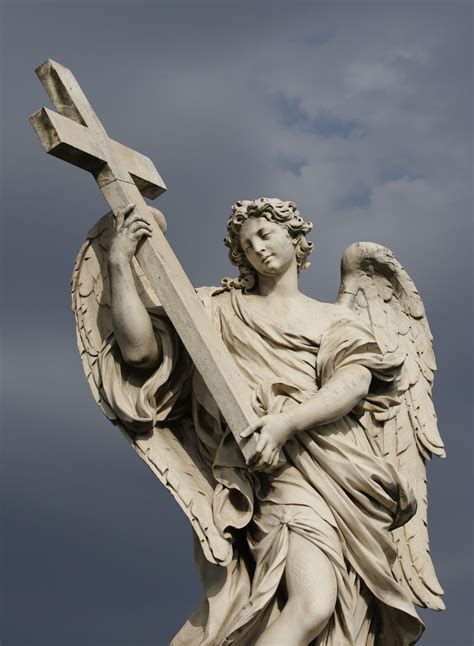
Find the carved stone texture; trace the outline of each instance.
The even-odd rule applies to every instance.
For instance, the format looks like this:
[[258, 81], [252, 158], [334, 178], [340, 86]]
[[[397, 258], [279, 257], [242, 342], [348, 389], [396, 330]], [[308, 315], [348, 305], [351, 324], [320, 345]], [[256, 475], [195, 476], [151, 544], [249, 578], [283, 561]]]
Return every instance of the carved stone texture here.
[[[136, 211], [147, 216], [148, 208], [140, 194], [154, 198], [167, 189], [152, 162], [146, 157], [110, 139], [70, 70], [48, 58], [36, 71], [52, 102], [61, 114], [43, 108], [29, 118], [47, 152], [91, 172], [114, 214], [131, 203], [136, 204]], [[159, 227], [153, 223], [153, 237], [140, 245], [136, 257], [188, 351], [243, 451], [244, 455], [250, 456], [253, 441], [244, 442], [239, 435], [255, 419], [244, 384], [238, 380], [228, 350], [212, 329], [208, 315], [204, 310], [180, 264]]]
[[445, 454], [431, 397], [435, 366], [430, 329], [421, 299], [411, 278], [389, 250], [374, 243], [354, 243], [343, 254], [340, 292], [336, 303], [322, 303], [299, 292], [298, 275], [307, 265], [312, 246], [306, 237], [313, 225], [304, 221], [294, 203], [266, 197], [236, 202], [228, 219], [226, 243], [240, 276], [222, 280], [222, 287], [193, 289], [163, 235], [164, 216], [146, 205], [139, 192], [153, 196], [165, 188], [150, 161], [109, 139], [69, 71], [48, 60], [38, 72], [61, 116], [44, 109], [31, 118], [47, 151], [92, 172], [112, 210], [91, 229], [76, 261], [72, 284], [72, 303], [76, 318], [78, 344], [86, 376], [97, 403], [175, 498], [191, 522], [197, 542], [196, 557], [205, 593], [205, 600], [172, 641], [172, 645], [297, 646], [409, 646], [419, 640], [424, 629], [413, 605], [442, 610], [442, 592], [430, 557], [427, 524], [426, 459]]

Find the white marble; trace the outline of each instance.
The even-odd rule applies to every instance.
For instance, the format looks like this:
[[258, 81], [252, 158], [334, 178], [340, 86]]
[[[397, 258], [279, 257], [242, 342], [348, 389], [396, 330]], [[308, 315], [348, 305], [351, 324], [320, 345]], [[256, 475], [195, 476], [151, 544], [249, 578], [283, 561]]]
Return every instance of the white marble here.
[[196, 559], [203, 582], [205, 600], [172, 641], [173, 646], [230, 644], [241, 645], [407, 646], [418, 641], [424, 629], [413, 605], [442, 610], [441, 592], [429, 553], [425, 459], [444, 455], [431, 396], [435, 365], [432, 340], [422, 301], [413, 282], [389, 249], [367, 241], [351, 245], [343, 255], [339, 296], [334, 304], [311, 299], [299, 290], [299, 275], [309, 264], [311, 223], [305, 221], [294, 203], [266, 197], [234, 203], [227, 225], [226, 245], [239, 276], [222, 280], [221, 286], [193, 289], [165, 238], [166, 223], [162, 213], [146, 205], [141, 195], [155, 197], [166, 188], [150, 160], [109, 139], [70, 71], [48, 60], [39, 69], [40, 78], [61, 115], [43, 109], [31, 118], [46, 151], [91, 171], [112, 210], [92, 228], [77, 258], [72, 283], [72, 303], [76, 318], [78, 344], [87, 379], [97, 403], [171, 493], [191, 521], [196, 541]]

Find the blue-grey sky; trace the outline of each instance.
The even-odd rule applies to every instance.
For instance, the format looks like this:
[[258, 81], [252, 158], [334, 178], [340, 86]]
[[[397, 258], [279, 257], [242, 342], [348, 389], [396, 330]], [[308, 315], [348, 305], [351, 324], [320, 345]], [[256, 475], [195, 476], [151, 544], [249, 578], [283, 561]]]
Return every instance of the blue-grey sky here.
[[357, 240], [372, 240], [390, 247], [414, 279], [422, 295], [433, 332], [439, 368], [434, 396], [449, 459], [429, 465], [431, 547], [449, 610], [442, 614], [422, 613], [427, 625], [424, 646], [470, 646], [472, 640], [472, 263], [472, 4], [461, 2], [262, 2], [206, 2], [3, 3], [2, 8], [2, 168], [4, 345], [2, 471], [2, 646], [161, 646], [167, 643], [200, 600], [200, 586], [194, 570], [189, 524], [177, 505], [96, 407], [82, 373], [69, 306], [69, 282], [74, 259], [88, 229], [108, 209], [91, 176], [44, 153], [27, 117], [49, 101], [32, 70], [48, 56], [71, 68], [111, 136], [153, 158], [169, 189], [155, 204], [167, 214], [170, 241], [195, 285], [218, 284], [222, 276], [233, 274], [222, 241], [231, 203], [264, 195], [297, 201], [304, 216], [314, 222], [315, 252], [311, 268], [302, 276], [303, 291], [322, 300], [334, 300], [339, 284], [339, 261], [345, 246]]

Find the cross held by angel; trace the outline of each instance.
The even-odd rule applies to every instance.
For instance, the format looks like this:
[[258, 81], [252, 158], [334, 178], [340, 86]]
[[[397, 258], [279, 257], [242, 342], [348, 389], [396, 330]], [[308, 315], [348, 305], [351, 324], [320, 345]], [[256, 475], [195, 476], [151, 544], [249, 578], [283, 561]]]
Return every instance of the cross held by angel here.
[[[195, 645], [276, 646], [409, 646], [419, 640], [424, 629], [413, 604], [440, 611], [442, 592], [431, 561], [427, 529], [426, 459], [444, 455], [431, 395], [435, 366], [432, 339], [421, 298], [407, 273], [389, 250], [375, 243], [355, 243], [345, 251], [341, 266], [341, 285], [336, 303], [322, 303], [303, 294], [298, 287], [299, 273], [309, 265], [311, 223], [305, 221], [294, 202], [265, 197], [235, 202], [228, 219], [225, 243], [240, 276], [222, 280], [221, 286], [196, 289], [209, 330], [231, 357], [233, 375], [226, 379], [228, 398], [237, 397], [232, 409], [201, 364], [197, 370], [191, 343], [155, 292], [161, 277], [155, 267], [147, 276], [136, 256], [167, 228], [162, 213], [150, 207], [120, 206], [100, 220], [89, 233], [76, 261], [72, 286], [79, 349], [89, 384], [99, 405], [171, 493], [192, 522], [197, 563], [205, 592], [204, 600], [170, 643], [174, 646]], [[238, 433], [224, 411], [242, 410], [248, 423]]]
[[[200, 478], [179, 480], [190, 464], [171, 461], [171, 490], [183, 503], [205, 492], [208, 507], [188, 511], [194, 524], [214, 527], [205, 537], [212, 555], [213, 542], [227, 541], [230, 549], [225, 560], [208, 559], [200, 546], [198, 563], [207, 596], [171, 644], [329, 644], [412, 644], [423, 630], [412, 603], [441, 609], [440, 589], [430, 560], [426, 522], [425, 458], [443, 452], [430, 395], [434, 365], [429, 328], [413, 282], [388, 250], [372, 243], [353, 244], [343, 256], [341, 290], [336, 304], [320, 303], [298, 291], [298, 273], [306, 266], [312, 246], [306, 237], [312, 226], [301, 217], [295, 203], [264, 198], [234, 203], [225, 236], [231, 261], [240, 268], [238, 279], [223, 279], [221, 288], [199, 288], [198, 295], [252, 394], [251, 404], [259, 418], [241, 434], [258, 436], [253, 456], [246, 461], [206, 387], [134, 259], [137, 243], [151, 234], [151, 220], [135, 213], [132, 204], [114, 219], [107, 215], [91, 233], [78, 259], [74, 287], [75, 310], [89, 313], [88, 325], [81, 316], [79, 330], [89, 328], [99, 317], [96, 380], [102, 401], [150, 460], [161, 464], [173, 449], [156, 442], [165, 425], [176, 442], [184, 442], [194, 460], [193, 469], [211, 485], [201, 489]], [[83, 297], [82, 285], [96, 287]]]

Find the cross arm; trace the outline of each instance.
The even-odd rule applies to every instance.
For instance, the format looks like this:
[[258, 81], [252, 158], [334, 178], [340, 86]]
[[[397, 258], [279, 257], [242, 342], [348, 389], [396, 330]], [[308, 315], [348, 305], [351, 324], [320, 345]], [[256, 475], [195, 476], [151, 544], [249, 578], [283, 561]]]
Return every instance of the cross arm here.
[[42, 64], [37, 67], [35, 71], [51, 101], [60, 114], [84, 126], [105, 132], [91, 105], [71, 71], [55, 61], [51, 59], [46, 59]]
[[[151, 224], [153, 233], [151, 239], [145, 239], [139, 244], [136, 254], [137, 259], [172, 323], [232, 432], [245, 458], [249, 460], [253, 455], [257, 440], [254, 435], [246, 439], [240, 438], [240, 433], [258, 418], [251, 405], [251, 391], [237, 369], [234, 361], [222, 339], [216, 331], [209, 315], [201, 303], [194, 289], [167, 240], [153, 218]], [[109, 184], [102, 188], [102, 192], [113, 212], [117, 213], [118, 209], [132, 201], [136, 204], [136, 211], [145, 217], [149, 215], [148, 208], [135, 186], [117, 181]]]
[[30, 121], [47, 153], [64, 160], [92, 173], [98, 173], [107, 162], [102, 157], [99, 147], [90, 136], [87, 127], [55, 112], [46, 108], [42, 108], [30, 117]]
[[126, 177], [120, 178], [113, 177], [129, 183], [133, 180], [142, 195], [149, 198], [154, 199], [166, 190], [165, 184], [150, 158], [113, 140], [108, 139], [108, 151], [103, 151], [100, 145], [91, 134], [88, 127], [83, 125], [47, 108], [43, 108], [31, 116], [30, 120], [46, 152], [54, 156], [93, 173], [101, 186], [111, 180], [110, 175], [105, 169], [109, 152], [123, 161], [123, 167], [127, 169]]
[[[150, 159], [110, 139], [70, 70], [48, 59], [37, 70], [37, 74], [59, 113], [44, 108], [32, 116], [31, 122], [47, 152], [92, 172], [105, 198], [114, 214], [131, 202], [135, 203], [137, 212], [147, 219], [149, 214], [147, 205], [142, 196], [157, 197], [166, 187]], [[223, 341], [216, 332], [209, 316], [200, 302], [190, 282], [166, 239], [156, 223], [152, 223], [153, 233], [152, 240], [143, 240], [136, 252], [137, 259], [218, 406], [246, 458], [253, 456], [254, 436], [244, 441], [239, 434], [257, 418], [251, 406], [251, 393], [236, 369], [235, 363]]]

